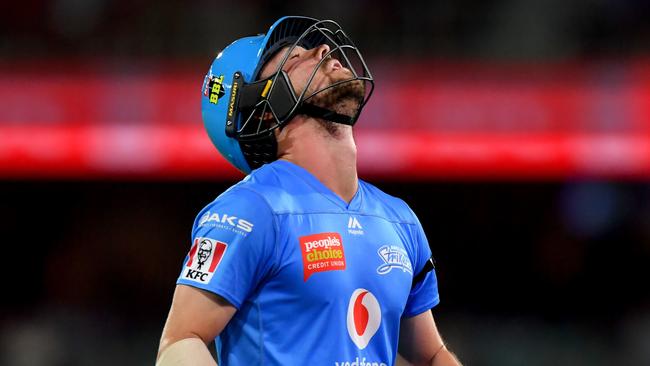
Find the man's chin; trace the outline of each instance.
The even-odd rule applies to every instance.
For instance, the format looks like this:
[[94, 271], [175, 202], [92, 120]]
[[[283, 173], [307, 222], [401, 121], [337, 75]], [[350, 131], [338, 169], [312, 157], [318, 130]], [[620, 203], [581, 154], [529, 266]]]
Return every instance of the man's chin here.
[[365, 85], [363, 81], [359, 80], [351, 80], [353, 81], [346, 82], [317, 94], [313, 97], [311, 103], [321, 107], [335, 111], [337, 113], [349, 116], [352, 116], [356, 114], [365, 96]]
[[360, 106], [361, 102], [362, 101], [355, 97], [346, 97], [339, 99], [339, 101], [331, 105], [327, 108], [339, 114], [340, 114], [352, 117], [356, 114]]

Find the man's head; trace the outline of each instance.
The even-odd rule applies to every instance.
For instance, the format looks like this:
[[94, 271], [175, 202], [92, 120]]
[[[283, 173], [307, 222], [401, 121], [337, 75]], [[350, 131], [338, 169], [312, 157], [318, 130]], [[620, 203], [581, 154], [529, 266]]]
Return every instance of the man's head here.
[[204, 123], [213, 142], [222, 154], [236, 167], [246, 173], [253, 169], [276, 159], [277, 148], [274, 131], [282, 128], [298, 115], [305, 115], [316, 119], [331, 132], [335, 131], [337, 124], [353, 125], [372, 92], [373, 80], [358, 49], [335, 22], [303, 17], [286, 17], [277, 21], [266, 34], [237, 40], [227, 47], [218, 55], [205, 79], [203, 87], [202, 108]]
[[[265, 63], [260, 72], [259, 79], [267, 79], [277, 72], [282, 65], [281, 70], [286, 72], [295, 92], [299, 95], [305, 92], [304, 101], [320, 107], [328, 109], [340, 114], [350, 116], [354, 115], [364, 101], [365, 95], [365, 83], [361, 80], [355, 78], [353, 72], [339, 61], [340, 56], [325, 43], [309, 49], [299, 46], [294, 47], [286, 46], [282, 48]], [[287, 61], [282, 63], [286, 55]]]

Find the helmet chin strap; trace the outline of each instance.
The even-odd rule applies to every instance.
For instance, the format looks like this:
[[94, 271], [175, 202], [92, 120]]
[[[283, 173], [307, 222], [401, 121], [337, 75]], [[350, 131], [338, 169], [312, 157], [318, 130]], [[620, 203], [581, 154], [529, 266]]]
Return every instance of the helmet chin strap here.
[[356, 121], [357, 120], [353, 117], [341, 114], [325, 108], [309, 103], [303, 102], [301, 106], [297, 110], [297, 114], [303, 114], [307, 115], [311, 117], [318, 118], [341, 124], [346, 125], [353, 126]]

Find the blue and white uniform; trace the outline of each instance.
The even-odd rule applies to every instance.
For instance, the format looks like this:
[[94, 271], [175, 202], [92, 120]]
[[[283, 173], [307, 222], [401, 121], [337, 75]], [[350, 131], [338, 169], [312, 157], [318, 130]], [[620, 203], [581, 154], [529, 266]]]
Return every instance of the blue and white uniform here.
[[200, 212], [193, 226], [192, 245], [177, 283], [210, 291], [224, 298], [239, 310], [216, 341], [220, 365], [329, 365], [377, 366], [394, 364], [397, 352], [400, 318], [417, 315], [437, 305], [439, 301], [435, 272], [431, 271], [412, 288], [413, 277], [423, 268], [431, 256], [428, 243], [418, 219], [403, 201], [388, 195], [366, 182], [359, 181], [359, 189], [349, 205], [304, 169], [292, 163], [280, 160], [261, 167], [222, 194]]

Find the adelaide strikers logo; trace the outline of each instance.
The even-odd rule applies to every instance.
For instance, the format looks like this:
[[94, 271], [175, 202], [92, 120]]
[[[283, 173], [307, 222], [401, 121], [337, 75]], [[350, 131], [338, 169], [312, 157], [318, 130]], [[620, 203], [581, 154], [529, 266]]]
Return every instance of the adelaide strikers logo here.
[[360, 288], [353, 292], [349, 302], [347, 316], [347, 328], [350, 338], [359, 349], [364, 349], [368, 344], [377, 331], [381, 323], [381, 311], [379, 303], [375, 296], [370, 291]]
[[377, 252], [383, 262], [377, 269], [377, 274], [384, 275], [388, 273], [393, 269], [400, 269], [404, 272], [413, 273], [412, 266], [407, 253], [402, 247], [385, 245], [379, 248]]
[[188, 259], [182, 277], [194, 281], [202, 283], [208, 283], [211, 279], [227, 248], [227, 244], [213, 239], [200, 237], [195, 239], [194, 243], [188, 255]]

